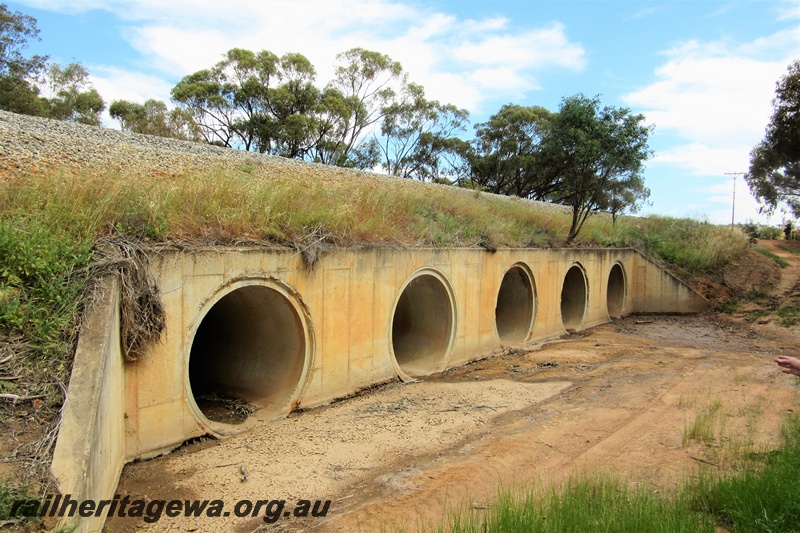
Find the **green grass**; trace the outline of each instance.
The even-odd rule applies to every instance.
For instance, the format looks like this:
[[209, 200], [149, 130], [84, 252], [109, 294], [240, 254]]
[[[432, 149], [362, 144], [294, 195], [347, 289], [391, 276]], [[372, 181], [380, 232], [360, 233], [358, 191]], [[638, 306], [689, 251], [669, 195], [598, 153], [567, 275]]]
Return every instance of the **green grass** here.
[[800, 248], [783, 244], [777, 244], [778, 247], [783, 250], [789, 252], [793, 254], [800, 254]]
[[760, 319], [764, 317], [769, 316], [770, 312], [767, 310], [759, 310], [751, 312], [747, 315], [746, 320], [749, 323], [753, 323]]
[[770, 251], [759, 247], [754, 247], [755, 251], [773, 260], [782, 268], [786, 268], [790, 264], [789, 262]]
[[728, 226], [719, 226], [703, 221], [656, 216], [650, 216], [641, 218], [623, 217], [614, 227], [608, 219], [595, 218], [592, 225], [585, 227], [578, 239], [613, 246], [633, 246], [643, 250], [656, 257], [691, 274], [700, 274], [718, 272], [721, 268], [734, 261], [744, 253], [748, 245], [747, 237], [739, 231], [732, 231]]
[[777, 451], [761, 454], [755, 463], [746, 465], [738, 473], [723, 475], [710, 471], [702, 471], [697, 483], [690, 488], [696, 507], [713, 518], [718, 525], [735, 532], [770, 532], [797, 531], [800, 526], [800, 442], [800, 418], [794, 417], [783, 426], [783, 445]]
[[424, 530], [455, 533], [502, 532], [506, 533], [595, 531], [624, 532], [630, 531], [699, 532], [729, 531], [734, 532], [797, 532], [800, 524], [800, 417], [794, 416], [783, 426], [783, 443], [778, 450], [765, 453], [751, 453], [735, 470], [722, 473], [716, 469], [702, 470], [696, 480], [683, 481], [672, 494], [664, 494], [642, 485], [633, 487], [623, 479], [606, 474], [572, 476], [564, 486], [545, 491], [532, 489], [500, 490], [497, 500], [485, 510], [461, 509], [454, 512], [441, 524]]
[[637, 531], [660, 532], [714, 532], [714, 527], [709, 519], [693, 510], [690, 500], [679, 494], [675, 499], [663, 499], [647, 487], [631, 488], [624, 481], [609, 475], [588, 476], [584, 475], [570, 478], [563, 487], [553, 489], [542, 495], [533, 490], [513, 491], [501, 490], [493, 507], [484, 511], [463, 511], [452, 515], [447, 522], [433, 531], [460, 533], [497, 532], [573, 532], [592, 531], [623, 532]]
[[786, 302], [777, 308], [777, 320], [779, 324], [785, 327], [789, 327], [797, 324], [800, 320], [800, 308], [788, 302]]
[[716, 311], [725, 313], [730, 314], [735, 313], [738, 309], [741, 303], [738, 298], [731, 298], [730, 300], [723, 302], [718, 303], [715, 307]]
[[696, 440], [707, 444], [715, 441], [715, 437], [718, 433], [721, 417], [720, 409], [722, 405], [719, 400], [716, 400], [701, 408], [696, 414], [693, 422], [684, 428], [683, 439], [684, 446], [691, 440]]

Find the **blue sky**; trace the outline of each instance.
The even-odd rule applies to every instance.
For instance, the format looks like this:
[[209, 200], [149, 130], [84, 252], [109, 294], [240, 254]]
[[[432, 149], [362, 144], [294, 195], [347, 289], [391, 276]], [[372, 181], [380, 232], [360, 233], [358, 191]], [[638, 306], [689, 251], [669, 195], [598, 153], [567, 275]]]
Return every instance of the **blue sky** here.
[[[31, 46], [29, 51], [46, 54], [58, 62], [80, 61], [90, 70], [93, 82], [107, 102], [122, 98], [142, 102], [148, 98], [169, 99], [169, 90], [186, 74], [211, 66], [230, 48], [266, 49], [278, 54], [297, 51], [307, 56], [318, 70], [317, 82], [323, 86], [332, 76], [335, 54], [357, 46], [382, 52], [401, 62], [414, 82], [423, 84], [428, 96], [469, 109], [472, 125], [486, 120], [505, 103], [543, 106], [556, 111], [562, 97], [580, 93], [599, 97], [604, 104], [629, 107], [656, 126], [649, 144], [656, 154], [648, 163], [645, 175], [653, 203], [642, 212], [703, 218], [723, 224], [731, 220], [733, 179], [724, 173], [747, 171], [750, 150], [763, 136], [772, 108], [775, 84], [792, 60], [800, 58], [800, 0], [772, 1], [732, 0], [605, 1], [443, 0], [429, 2], [377, 0], [24, 0], [7, 3], [9, 8], [36, 17], [42, 41]], [[736, 184], [736, 221], [766, 221], [740, 177]], [[770, 221], [780, 223], [780, 211]]]

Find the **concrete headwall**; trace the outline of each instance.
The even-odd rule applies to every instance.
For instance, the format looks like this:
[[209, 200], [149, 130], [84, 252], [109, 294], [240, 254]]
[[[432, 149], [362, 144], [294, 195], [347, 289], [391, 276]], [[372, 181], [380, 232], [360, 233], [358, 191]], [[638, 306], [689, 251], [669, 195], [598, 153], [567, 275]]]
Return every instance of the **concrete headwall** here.
[[[159, 285], [167, 312], [166, 330], [160, 343], [138, 362], [126, 366], [126, 456], [129, 460], [162, 451], [197, 435], [229, 433], [288, 413], [292, 408], [316, 406], [380, 381], [426, 375], [497, 352], [505, 346], [536, 342], [608, 321], [611, 313], [621, 315], [637, 312], [697, 312], [708, 306], [704, 299], [655, 264], [631, 249], [505, 249], [494, 253], [473, 249], [343, 249], [323, 256], [310, 272], [297, 252], [246, 248], [192, 252], [162, 251], [151, 258], [152, 272]], [[197, 399], [203, 392], [216, 392], [259, 405], [263, 409], [241, 426], [218, 422], [205, 415]]]

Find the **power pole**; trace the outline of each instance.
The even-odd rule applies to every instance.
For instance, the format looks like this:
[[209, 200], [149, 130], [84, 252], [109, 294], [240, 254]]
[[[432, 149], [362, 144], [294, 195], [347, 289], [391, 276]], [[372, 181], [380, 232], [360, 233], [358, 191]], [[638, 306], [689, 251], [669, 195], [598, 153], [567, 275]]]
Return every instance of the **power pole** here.
[[743, 172], [727, 172], [724, 174], [733, 177], [733, 194], [732, 209], [731, 228], [734, 229], [735, 219], [735, 200], [736, 178], [738, 176], [744, 176], [747, 174]]

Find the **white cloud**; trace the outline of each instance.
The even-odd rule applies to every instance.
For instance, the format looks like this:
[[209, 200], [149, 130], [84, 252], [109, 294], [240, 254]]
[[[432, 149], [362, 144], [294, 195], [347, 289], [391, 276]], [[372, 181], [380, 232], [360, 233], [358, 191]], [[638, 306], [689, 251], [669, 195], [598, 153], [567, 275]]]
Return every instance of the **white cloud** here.
[[[651, 165], [676, 176], [693, 176], [718, 185], [694, 190], [693, 202], [709, 207], [707, 214], [715, 223], [730, 221], [730, 208], [722, 208], [722, 204], [730, 206], [732, 198], [732, 179], [723, 177], [726, 172], [743, 172], [749, 169], [749, 152], [761, 140], [771, 115], [776, 81], [784, 74], [789, 63], [800, 54], [800, 28], [792, 27], [765, 37], [742, 43], [735, 44], [728, 40], [704, 42], [692, 40], [681, 43], [664, 52], [665, 60], [655, 71], [656, 81], [622, 97], [626, 104], [645, 114], [648, 122], [657, 126], [650, 142], [657, 150]], [[750, 218], [767, 222], [767, 217], [758, 214], [758, 204], [750, 194], [746, 183], [740, 178], [737, 184], [736, 217], [738, 222]]]
[[787, 20], [800, 19], [800, 3], [796, 0], [790, 0], [782, 2], [779, 8], [780, 12], [779, 20]]
[[229, 48], [240, 47], [255, 50], [267, 49], [279, 55], [289, 52], [299, 52], [307, 56], [318, 70], [318, 83], [323, 84], [332, 79], [336, 54], [357, 46], [382, 52], [401, 62], [412, 80], [425, 86], [429, 97], [475, 110], [488, 98], [516, 98], [540, 87], [536, 75], [542, 68], [583, 69], [587, 61], [583, 46], [570, 40], [562, 24], [552, 23], [536, 28], [511, 28], [508, 18], [462, 19], [420, 4], [386, 0], [241, 0], [226, 3], [223, 10], [218, 0], [29, 0], [22, 1], [29, 6], [71, 13], [99, 9], [114, 13], [127, 25], [124, 35], [132, 47], [140, 53], [150, 75], [159, 76], [173, 83], [185, 75], [216, 63]]
[[730, 146], [711, 146], [701, 143], [691, 143], [657, 151], [650, 164], [655, 165], [674, 165], [689, 171], [692, 175], [703, 176], [718, 176], [727, 172], [740, 171], [749, 167], [749, 152], [752, 146], [743, 144]]
[[775, 83], [786, 68], [788, 61], [762, 61], [734, 55], [721, 56], [714, 54], [713, 44], [708, 47], [692, 43], [670, 53], [670, 60], [656, 70], [658, 81], [638, 91], [623, 96], [627, 104], [644, 110], [650, 122], [656, 123], [657, 132], [674, 132], [693, 143], [704, 143], [715, 148], [738, 144], [753, 145], [762, 135], [771, 114]]

